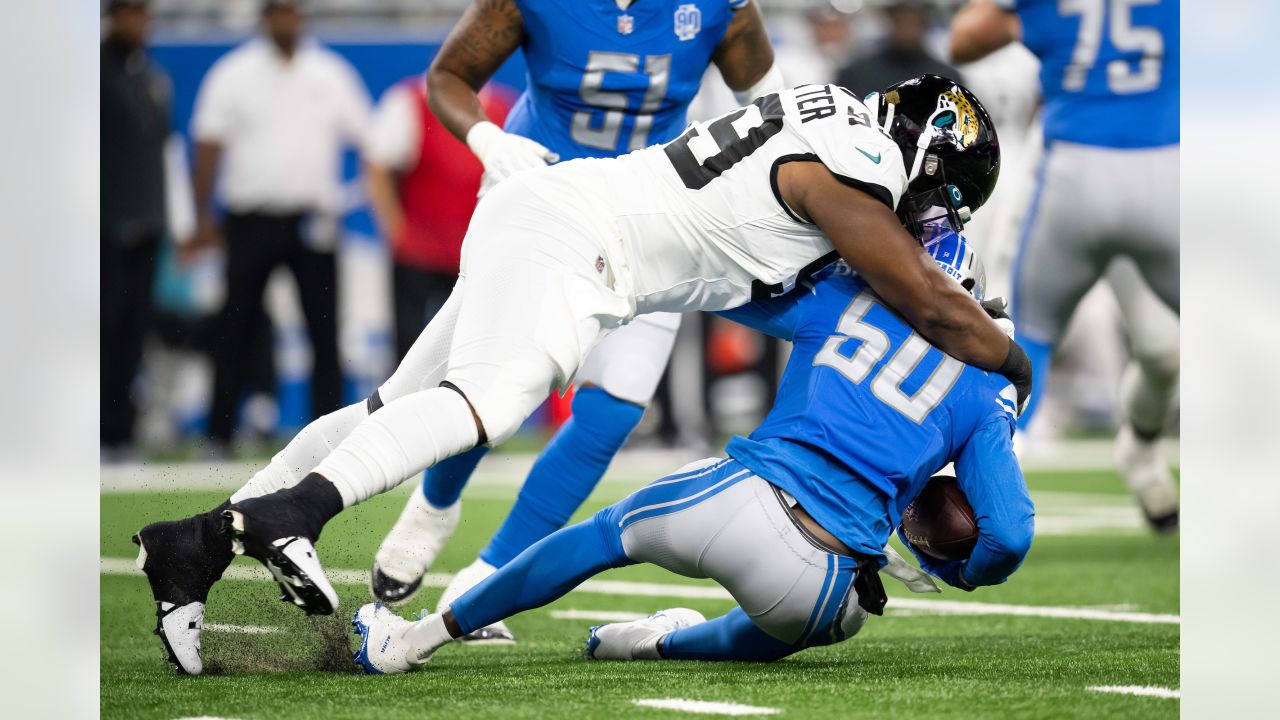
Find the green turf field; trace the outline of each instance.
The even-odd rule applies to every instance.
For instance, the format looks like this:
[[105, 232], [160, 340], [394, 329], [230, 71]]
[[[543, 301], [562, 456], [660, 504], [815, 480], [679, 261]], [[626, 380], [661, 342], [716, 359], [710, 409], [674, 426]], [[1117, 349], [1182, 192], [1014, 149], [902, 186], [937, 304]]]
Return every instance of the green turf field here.
[[[275, 586], [253, 578], [222, 582], [210, 596], [203, 643], [206, 674], [196, 679], [174, 675], [152, 630], [155, 615], [145, 580], [128, 569], [136, 551], [128, 536], [144, 523], [206, 510], [226, 496], [217, 492], [104, 492], [101, 501], [101, 706], [103, 718], [308, 718], [681, 717], [687, 713], [636, 706], [635, 700], [672, 698], [736, 703], [779, 710], [782, 717], [1115, 718], [1177, 717], [1179, 700], [1090, 691], [1095, 686], [1179, 687], [1178, 540], [1146, 534], [1118, 479], [1110, 473], [1029, 473], [1041, 531], [1023, 568], [1004, 586], [965, 593], [947, 588], [942, 595], [913, 595], [891, 578], [884, 579], [891, 598], [884, 617], [872, 617], [858, 636], [838, 646], [811, 649], [773, 665], [644, 662], [595, 664], [580, 657], [590, 620], [555, 618], [562, 611], [646, 613], [671, 606], [689, 606], [713, 617], [733, 607], [729, 601], [579, 591], [509, 622], [521, 641], [514, 647], [446, 647], [418, 674], [370, 678], [355, 674], [348, 646], [350, 613], [369, 599], [363, 584], [338, 585], [343, 605], [335, 617], [310, 618], [276, 600]], [[328, 526], [317, 548], [329, 570], [367, 570], [378, 542], [401, 509], [406, 488], [347, 511]], [[431, 572], [450, 573], [468, 564], [501, 520], [515, 492], [513, 484], [470, 487], [460, 530]], [[582, 514], [614, 501], [645, 480], [623, 467], [613, 469]], [[652, 567], [638, 567], [609, 572], [601, 579], [711, 587]], [[424, 589], [411, 608], [433, 607], [439, 586]], [[253, 626], [257, 634], [212, 631], [209, 625]], [[1116, 620], [1070, 618], [1091, 612]], [[939, 614], [942, 608], [991, 614]], [[1028, 615], [1048, 606], [1057, 617]], [[251, 570], [255, 563], [239, 558], [235, 565]], [[956, 608], [955, 602], [997, 604]]]

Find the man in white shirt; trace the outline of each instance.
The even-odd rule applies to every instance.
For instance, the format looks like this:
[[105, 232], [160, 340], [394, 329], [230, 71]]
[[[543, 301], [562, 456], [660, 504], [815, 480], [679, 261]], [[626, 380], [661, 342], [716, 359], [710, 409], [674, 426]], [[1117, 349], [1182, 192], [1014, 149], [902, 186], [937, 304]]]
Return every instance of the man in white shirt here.
[[[367, 90], [348, 62], [302, 34], [303, 16], [300, 0], [267, 0], [263, 6], [263, 35], [245, 43], [214, 63], [198, 92], [192, 131], [196, 142], [195, 191], [198, 215], [196, 246], [225, 246], [227, 259], [227, 293], [215, 350], [215, 390], [209, 434], [213, 442], [224, 447], [230, 440], [238, 400], [246, 379], [245, 347], [265, 319], [262, 304], [263, 289], [275, 266], [286, 264], [295, 275], [313, 349], [312, 414], [323, 415], [340, 407], [341, 383], [337, 349], [335, 248], [343, 206], [341, 179], [341, 150], [360, 141], [370, 106]], [[220, 224], [214, 208], [215, 179], [225, 215]]]

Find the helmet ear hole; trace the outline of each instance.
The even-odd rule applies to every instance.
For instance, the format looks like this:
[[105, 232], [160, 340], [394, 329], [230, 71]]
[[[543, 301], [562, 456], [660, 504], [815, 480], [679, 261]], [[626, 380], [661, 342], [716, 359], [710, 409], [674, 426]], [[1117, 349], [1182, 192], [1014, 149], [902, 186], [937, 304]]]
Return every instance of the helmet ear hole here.
[[973, 289], [976, 284], [976, 280], [973, 278], [967, 278], [961, 282], [961, 286], [967, 291], [972, 293]]

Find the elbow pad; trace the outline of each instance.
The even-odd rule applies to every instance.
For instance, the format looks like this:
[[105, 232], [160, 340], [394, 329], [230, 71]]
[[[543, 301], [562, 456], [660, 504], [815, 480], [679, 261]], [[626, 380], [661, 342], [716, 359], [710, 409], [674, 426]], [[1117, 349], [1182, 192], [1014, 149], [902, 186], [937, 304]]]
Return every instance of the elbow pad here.
[[734, 91], [734, 96], [739, 105], [745, 105], [757, 98], [784, 88], [784, 80], [781, 72], [775, 62], [760, 80], [746, 90]]

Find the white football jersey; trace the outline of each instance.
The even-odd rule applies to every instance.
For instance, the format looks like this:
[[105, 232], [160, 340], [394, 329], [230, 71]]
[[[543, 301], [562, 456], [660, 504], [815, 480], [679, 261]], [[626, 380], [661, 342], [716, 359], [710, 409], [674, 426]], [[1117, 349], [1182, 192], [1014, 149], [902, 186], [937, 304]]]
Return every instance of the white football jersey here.
[[819, 162], [844, 183], [865, 191], [895, 209], [908, 183], [900, 148], [876, 125], [876, 114], [845, 89], [834, 85], [806, 85], [762, 97], [747, 106], [706, 122], [693, 123], [678, 139], [615, 159], [564, 163], [547, 173], [574, 185], [601, 183], [590, 191], [608, 199], [602, 211], [621, 239], [609, 254], [620, 289], [634, 297], [637, 312], [727, 309], [789, 291], [799, 278], [828, 264], [835, 256], [831, 241], [813, 224], [802, 220], [785, 204], [777, 185], [778, 169], [787, 162]]

